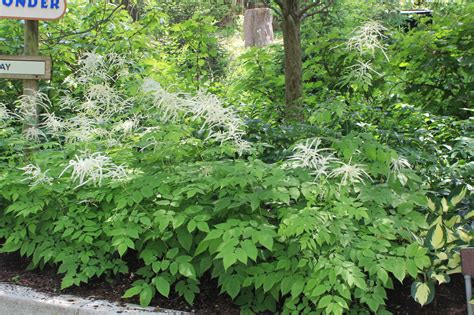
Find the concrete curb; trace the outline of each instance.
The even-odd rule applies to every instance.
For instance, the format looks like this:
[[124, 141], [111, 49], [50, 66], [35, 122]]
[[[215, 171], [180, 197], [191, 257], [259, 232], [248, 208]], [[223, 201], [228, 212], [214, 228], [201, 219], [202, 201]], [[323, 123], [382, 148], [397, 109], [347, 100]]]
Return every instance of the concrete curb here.
[[54, 296], [38, 292], [30, 288], [4, 283], [0, 283], [0, 315], [94, 315], [98, 314], [105, 315], [119, 314], [150, 315], [187, 315], [192, 313], [150, 307], [144, 308], [137, 305], [122, 303], [118, 303], [101, 300], [88, 299], [67, 295], [62, 295]]

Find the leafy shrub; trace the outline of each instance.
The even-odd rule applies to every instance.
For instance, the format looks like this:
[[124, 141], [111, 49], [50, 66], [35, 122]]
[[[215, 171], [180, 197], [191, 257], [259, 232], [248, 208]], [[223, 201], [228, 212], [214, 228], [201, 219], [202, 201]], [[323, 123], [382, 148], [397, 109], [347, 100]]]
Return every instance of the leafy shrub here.
[[399, 70], [393, 69], [396, 83], [403, 92], [400, 96], [405, 102], [429, 109], [432, 113], [455, 115], [460, 117], [467, 118], [469, 113], [462, 108], [468, 108], [473, 97], [472, 91], [474, 63], [473, 58], [474, 50], [471, 45], [473, 38], [473, 17], [474, 6], [470, 4], [461, 8], [451, 7], [451, 12], [446, 15], [435, 15], [433, 24], [416, 27], [407, 34], [400, 33], [395, 39], [393, 47], [393, 63]]
[[[2, 107], [2, 159], [0, 163], [0, 238], [5, 239], [1, 252], [18, 252], [31, 258], [31, 268], [54, 264], [63, 275], [62, 289], [98, 278], [131, 272], [127, 257], [134, 257], [141, 262], [133, 286], [124, 293], [124, 298], [138, 296], [142, 305], [148, 305], [155, 294], [167, 296], [174, 292], [192, 304], [205, 274], [216, 278], [222, 293], [228, 294], [245, 312], [280, 311], [288, 313], [318, 312], [340, 314], [349, 309], [385, 313], [386, 289], [408, 277], [416, 279], [427, 273], [430, 279], [439, 279], [456, 266], [457, 249], [471, 240], [457, 216], [427, 220], [428, 209], [435, 210], [425, 197], [428, 187], [404, 158], [369, 133], [325, 134], [295, 139], [269, 163], [261, 162], [264, 143], [251, 143], [246, 140], [259, 141], [246, 133], [247, 127], [234, 109], [223, 106], [216, 97], [202, 91], [194, 95], [169, 92], [156, 82], [148, 80], [137, 91], [122, 88], [121, 82], [134, 81], [132, 71], [114, 71], [118, 67], [127, 69], [127, 63], [115, 55], [103, 56], [86, 54], [61, 100], [61, 107], [68, 106], [68, 111], [54, 116], [41, 94], [19, 101], [17, 113]], [[43, 115], [39, 126], [32, 125], [21, 133], [18, 118], [27, 119], [38, 100], [43, 100]], [[415, 296], [423, 304], [429, 282], [415, 285]], [[453, 248], [450, 233], [455, 229], [460, 236]], [[449, 251], [450, 260], [435, 255]], [[286, 143], [278, 140], [277, 145], [283, 147]]]
[[254, 119], [259, 119], [270, 122], [281, 118], [284, 108], [284, 78], [282, 62], [283, 52], [280, 46], [273, 45], [265, 48], [252, 48], [240, 55], [232, 66], [234, 70], [229, 75], [227, 79], [229, 86], [225, 91], [224, 95], [229, 101], [242, 104], [241, 111], [247, 116]]

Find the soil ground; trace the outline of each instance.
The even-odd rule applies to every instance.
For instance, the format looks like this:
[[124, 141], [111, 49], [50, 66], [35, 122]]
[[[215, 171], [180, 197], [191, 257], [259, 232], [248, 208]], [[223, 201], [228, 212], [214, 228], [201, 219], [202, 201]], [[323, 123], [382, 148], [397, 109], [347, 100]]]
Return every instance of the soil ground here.
[[[30, 287], [42, 292], [53, 294], [68, 294], [85, 297], [115, 301], [138, 303], [137, 299], [122, 300], [121, 296], [134, 280], [133, 273], [127, 277], [119, 277], [110, 282], [97, 280], [81, 286], [68, 289], [60, 292], [60, 283], [61, 279], [54, 268], [47, 267], [42, 270], [27, 271], [26, 268], [29, 262], [17, 254], [0, 254], [0, 282], [6, 282]], [[401, 284], [394, 280], [395, 288], [388, 292], [387, 308], [395, 314], [432, 315], [455, 315], [466, 314], [464, 283], [462, 275], [455, 275], [449, 284], [445, 284], [437, 288], [435, 299], [432, 303], [422, 308], [410, 297], [410, 282]], [[225, 295], [220, 295], [216, 282], [211, 279], [208, 279], [201, 284], [201, 292], [191, 308], [181, 297], [173, 296], [167, 299], [157, 297], [152, 301], [152, 305], [161, 308], [193, 312], [200, 314], [223, 314], [228, 315], [239, 314], [239, 308], [232, 304], [231, 300]]]

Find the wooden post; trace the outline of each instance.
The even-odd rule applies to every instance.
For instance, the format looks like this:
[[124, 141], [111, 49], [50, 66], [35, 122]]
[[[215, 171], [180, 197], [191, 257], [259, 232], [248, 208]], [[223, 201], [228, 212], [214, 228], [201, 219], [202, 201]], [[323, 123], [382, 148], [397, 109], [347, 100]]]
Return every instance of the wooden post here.
[[[37, 20], [25, 20], [24, 31], [24, 56], [37, 56], [39, 53], [39, 24]], [[38, 91], [38, 80], [23, 80], [23, 95], [34, 95], [34, 93]], [[34, 117], [28, 118], [28, 122], [32, 123], [24, 125], [24, 129], [31, 127], [37, 127], [38, 123], [39, 108], [35, 108], [33, 116]]]

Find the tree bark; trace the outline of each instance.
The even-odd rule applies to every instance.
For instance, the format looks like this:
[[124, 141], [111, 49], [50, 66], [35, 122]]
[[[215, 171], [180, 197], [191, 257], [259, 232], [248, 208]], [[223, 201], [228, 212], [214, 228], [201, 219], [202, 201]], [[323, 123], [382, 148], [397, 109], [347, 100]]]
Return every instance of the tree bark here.
[[274, 37], [273, 30], [272, 17], [271, 10], [267, 8], [256, 8], [254, 9], [249, 9], [245, 11], [244, 22], [244, 32], [245, 46], [248, 47], [252, 46], [263, 47], [273, 42]]
[[137, 0], [135, 4], [134, 1], [128, 0], [115, 0], [113, 1], [117, 4], [122, 4], [123, 6], [127, 11], [131, 17], [133, 21], [138, 21], [140, 18], [140, 12], [143, 6], [143, 0]]
[[282, 16], [284, 48], [285, 80], [285, 101], [286, 105], [285, 116], [286, 119], [296, 121], [302, 121], [304, 118], [303, 98], [302, 65], [301, 29], [301, 20], [298, 14], [299, 12], [299, 0], [284, 0], [283, 5]]

